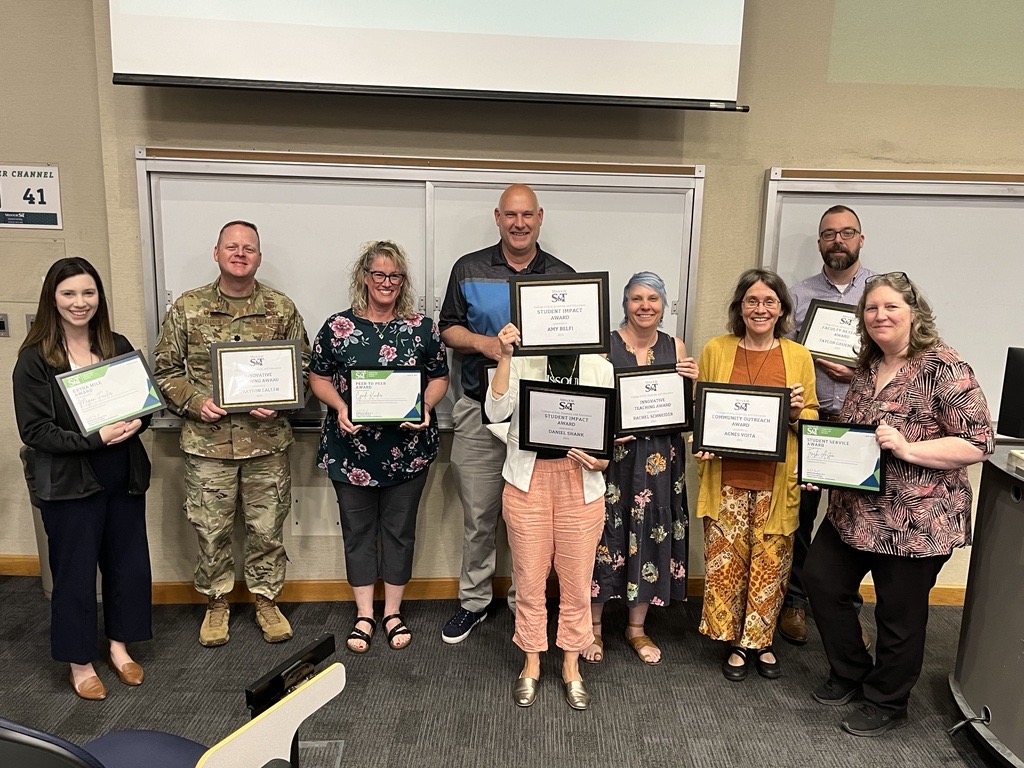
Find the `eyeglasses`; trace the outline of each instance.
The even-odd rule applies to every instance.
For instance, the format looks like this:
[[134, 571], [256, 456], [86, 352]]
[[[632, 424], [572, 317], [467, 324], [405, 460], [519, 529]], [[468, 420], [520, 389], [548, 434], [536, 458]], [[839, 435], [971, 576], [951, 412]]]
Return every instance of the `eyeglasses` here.
[[400, 286], [404, 282], [406, 275], [402, 273], [388, 273], [372, 270], [366, 270], [375, 284], [381, 285], [388, 281], [393, 285]]
[[866, 278], [864, 284], [866, 289], [874, 282], [886, 279], [893, 281], [903, 281], [910, 292], [915, 304], [919, 301], [918, 294], [914, 285], [905, 272], [899, 271], [871, 275]]
[[824, 241], [829, 242], [834, 241], [838, 235], [844, 241], [850, 240], [860, 233], [856, 228], [848, 227], [839, 230], [831, 229], [822, 230], [819, 234], [819, 238]]
[[742, 304], [745, 308], [753, 310], [762, 305], [769, 310], [777, 309], [781, 304], [780, 300], [773, 298], [766, 298], [764, 301], [751, 297], [743, 299]]
[[865, 279], [865, 286], [866, 286], [875, 281], [882, 279], [902, 280], [908, 283], [910, 282], [906, 272], [898, 271], [900, 272], [892, 272], [880, 274], [875, 274], [870, 276]]

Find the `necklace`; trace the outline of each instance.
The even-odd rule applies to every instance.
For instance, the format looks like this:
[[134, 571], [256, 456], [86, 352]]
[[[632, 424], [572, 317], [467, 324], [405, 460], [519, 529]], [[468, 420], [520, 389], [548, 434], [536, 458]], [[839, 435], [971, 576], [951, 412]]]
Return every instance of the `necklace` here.
[[384, 335], [387, 330], [387, 327], [391, 325], [391, 321], [387, 321], [384, 323], [375, 323], [371, 320], [370, 322], [382, 342], [384, 339]]
[[67, 345], [65, 349], [68, 359], [75, 368], [82, 368], [93, 363], [94, 354], [90, 348], [88, 362], [84, 364], [80, 363], [74, 356]]
[[550, 356], [547, 361], [547, 374], [549, 382], [558, 383], [572, 384], [574, 381], [577, 368], [579, 361], [579, 356], [576, 356], [571, 370], [569, 376], [564, 378], [556, 376], [555, 375], [552, 370]]
[[385, 340], [386, 332], [388, 327], [394, 318], [380, 323], [367, 319], [372, 325], [376, 334], [382, 342]]
[[754, 384], [759, 377], [769, 357], [772, 350], [775, 346], [775, 339], [773, 339], [771, 345], [766, 351], [763, 359], [756, 373], [753, 377], [749, 374], [751, 369], [749, 364], [747, 346], [742, 346], [745, 365], [749, 384]]

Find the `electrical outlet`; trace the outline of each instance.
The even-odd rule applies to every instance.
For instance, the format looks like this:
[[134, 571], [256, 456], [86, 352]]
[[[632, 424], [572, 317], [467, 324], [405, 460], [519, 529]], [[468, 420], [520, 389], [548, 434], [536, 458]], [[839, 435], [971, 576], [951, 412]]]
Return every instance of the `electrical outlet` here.
[[30, 330], [35, 320], [35, 313], [28, 313], [25, 315], [26, 325], [26, 332]]

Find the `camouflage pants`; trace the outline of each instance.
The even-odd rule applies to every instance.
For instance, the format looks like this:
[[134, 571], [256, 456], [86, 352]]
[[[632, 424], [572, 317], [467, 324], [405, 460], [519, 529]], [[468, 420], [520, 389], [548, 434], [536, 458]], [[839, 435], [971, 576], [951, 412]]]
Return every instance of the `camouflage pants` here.
[[195, 589], [201, 593], [212, 596], [224, 595], [232, 590], [234, 583], [233, 533], [236, 508], [241, 504], [246, 530], [244, 575], [249, 592], [275, 599], [284, 585], [287, 558], [283, 543], [283, 524], [291, 505], [291, 478], [287, 452], [283, 451], [269, 455], [239, 460], [221, 460], [186, 454], [185, 464], [186, 516], [197, 532], [200, 548], [195, 574]]

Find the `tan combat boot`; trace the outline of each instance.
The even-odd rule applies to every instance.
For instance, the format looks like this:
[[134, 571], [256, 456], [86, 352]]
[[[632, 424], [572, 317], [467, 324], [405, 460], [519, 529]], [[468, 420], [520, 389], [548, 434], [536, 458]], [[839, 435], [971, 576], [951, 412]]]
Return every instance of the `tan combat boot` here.
[[208, 647], [221, 646], [229, 641], [229, 623], [230, 609], [226, 596], [217, 597], [210, 597], [205, 616], [201, 626], [199, 640], [201, 645]]
[[293, 635], [292, 629], [288, 621], [279, 610], [274, 601], [260, 595], [255, 595], [256, 621], [262, 630], [266, 641], [272, 643], [282, 642], [290, 639]]

